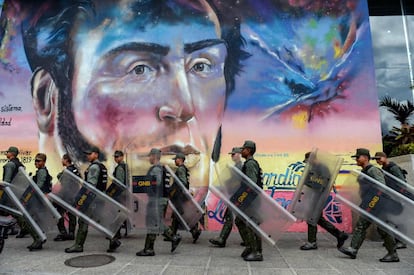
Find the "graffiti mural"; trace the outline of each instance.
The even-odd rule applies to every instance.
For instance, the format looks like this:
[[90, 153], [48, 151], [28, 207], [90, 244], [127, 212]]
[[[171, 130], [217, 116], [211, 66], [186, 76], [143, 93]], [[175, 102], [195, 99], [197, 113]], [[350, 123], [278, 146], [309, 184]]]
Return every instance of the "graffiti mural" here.
[[[114, 150], [124, 150], [132, 175], [144, 175], [149, 168], [148, 153], [153, 146], [162, 149], [162, 162], [175, 168], [172, 158], [178, 152], [186, 154], [186, 164], [190, 171], [190, 186], [197, 199], [207, 195], [215, 161], [231, 162], [227, 152], [247, 139], [257, 142], [256, 158], [263, 168], [265, 189], [269, 195], [285, 207], [303, 172], [303, 154], [315, 147], [349, 158], [356, 147], [366, 147], [376, 151], [382, 147], [367, 6], [366, 0], [309, 1], [277, 0], [206, 1], [166, 0], [160, 1], [144, 0], [55, 0], [35, 1], [3, 0], [0, 21], [0, 134], [2, 154], [10, 145], [19, 146], [27, 171], [34, 171], [33, 156], [38, 152], [46, 153], [48, 157], [46, 165], [53, 176], [61, 170], [60, 157], [67, 152], [83, 170], [86, 160], [83, 150], [91, 145], [98, 146], [110, 171], [115, 166], [112, 157]], [[219, 224], [225, 206], [208, 196], [208, 228], [214, 230]], [[324, 211], [335, 218], [334, 206]], [[1, 163], [8, 161], [3, 153]]]

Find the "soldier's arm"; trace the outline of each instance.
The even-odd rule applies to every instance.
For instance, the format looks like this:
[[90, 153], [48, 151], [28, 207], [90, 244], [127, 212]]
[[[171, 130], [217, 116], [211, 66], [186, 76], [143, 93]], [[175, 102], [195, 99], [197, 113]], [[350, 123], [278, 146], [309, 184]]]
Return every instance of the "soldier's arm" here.
[[162, 183], [162, 171], [161, 167], [157, 166], [152, 169], [151, 176], [155, 176], [156, 177], [157, 185], [161, 185]]
[[396, 165], [395, 164], [392, 168], [391, 166], [390, 173], [393, 175], [404, 181], [405, 181], [404, 175], [403, 174], [400, 168]]
[[257, 179], [259, 176], [259, 170], [257, 166], [253, 161], [250, 161], [246, 163], [246, 171], [245, 173], [248, 178], [250, 178], [256, 185]]
[[176, 172], [176, 174], [179, 179], [184, 185], [187, 188], [189, 188], [187, 180], [186, 170], [183, 168], [179, 167]]
[[11, 183], [14, 169], [16, 169], [16, 165], [11, 161], [10, 161], [4, 166], [4, 170], [3, 181], [10, 183]]
[[95, 186], [97, 186], [98, 182], [100, 169], [98, 164], [94, 164], [90, 166], [89, 169], [86, 181], [91, 184]]
[[37, 180], [36, 184], [42, 189], [44, 186], [46, 182], [47, 178], [47, 173], [46, 169], [39, 169], [37, 173]]
[[372, 177], [383, 184], [386, 184], [384, 175], [380, 169], [376, 167], [372, 167], [374, 168], [369, 170], [371, 170], [370, 172]]
[[127, 182], [125, 181], [126, 175], [126, 173], [123, 167], [121, 165], [117, 170], [116, 168], [115, 178], [121, 182], [122, 183]]

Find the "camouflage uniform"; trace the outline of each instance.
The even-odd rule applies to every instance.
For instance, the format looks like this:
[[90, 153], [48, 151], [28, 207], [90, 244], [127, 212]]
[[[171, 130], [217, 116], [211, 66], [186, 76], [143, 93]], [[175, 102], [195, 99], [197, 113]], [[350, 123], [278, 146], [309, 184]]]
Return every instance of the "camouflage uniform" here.
[[[260, 237], [240, 218], [236, 216], [235, 223], [239, 231], [239, 233], [243, 241], [246, 245], [246, 248], [241, 255], [245, 261], [263, 261], [262, 250], [262, 241]], [[244, 151], [246, 149], [254, 150], [247, 156], [242, 168], [242, 172], [255, 183], [261, 188], [263, 188], [262, 183], [262, 176], [261, 169], [257, 161], [253, 159], [253, 155], [256, 149], [256, 144], [252, 141], [246, 141], [242, 147]], [[243, 156], [243, 150], [241, 155]]]
[[[104, 192], [106, 188], [107, 178], [107, 171], [105, 166], [97, 159], [93, 160], [85, 172], [84, 178], [87, 182], [95, 187], [100, 191]], [[65, 249], [65, 253], [83, 252], [83, 247], [87, 237], [88, 231], [88, 224], [81, 219], [78, 219], [78, 229], [75, 240], [75, 244], [70, 247]], [[93, 147], [89, 150], [83, 153], [89, 154], [94, 152], [99, 154], [99, 148]]]
[[[164, 188], [165, 188], [164, 172], [163, 168], [158, 159], [158, 162], [152, 165], [147, 174], [147, 176], [151, 176], [155, 177], [157, 184], [155, 194], [148, 194], [149, 199], [147, 207], [148, 211], [147, 212], [146, 222], [147, 226], [154, 224], [160, 224], [163, 235], [167, 240], [172, 242], [171, 252], [173, 252], [177, 247], [181, 240], [180, 236], [175, 234], [170, 227], [165, 225], [162, 221], [168, 205], [168, 199], [166, 196]], [[145, 242], [144, 249], [136, 253], [137, 256], [155, 256], [154, 245], [158, 232], [150, 229], [146, 236]], [[158, 149], [152, 148], [149, 155], [161, 155], [161, 151]], [[157, 213], [152, 213], [154, 208]]]
[[[178, 178], [184, 185], [188, 190], [189, 188], [189, 172], [187, 168], [184, 164], [180, 164], [177, 168], [175, 173]], [[201, 230], [199, 228], [199, 224], [197, 223], [194, 227], [190, 229], [190, 233], [192, 234], [193, 239], [193, 243], [195, 243], [198, 239], [201, 234]], [[171, 227], [173, 231], [174, 234], [177, 234], [177, 232], [180, 222], [178, 218], [173, 213], [172, 218], [172, 222]], [[177, 154], [176, 158], [180, 158], [185, 159], [185, 155], [183, 154]], [[179, 194], [176, 195], [180, 195], [180, 190], [179, 192], [178, 190]]]
[[[342, 247], [338, 250], [349, 256], [353, 259], [355, 259], [358, 251], [366, 237], [366, 231], [372, 222], [361, 216], [358, 220], [354, 229], [350, 248], [344, 248]], [[398, 262], [399, 260], [398, 255], [395, 249], [396, 243], [394, 237], [377, 226], [377, 230], [379, 234], [384, 241], [384, 245], [387, 250], [388, 254], [379, 261], [383, 262]], [[363, 173], [385, 185], [386, 183], [384, 175], [380, 169], [370, 164], [369, 164], [362, 169], [362, 173]], [[372, 199], [372, 195], [370, 183], [365, 183], [363, 178], [359, 178], [358, 182], [360, 186], [361, 205], [365, 204]], [[354, 157], [366, 156], [370, 160], [370, 155], [368, 150], [360, 147]], [[387, 209], [380, 209], [378, 203], [371, 211], [387, 211]]]
[[[225, 247], [227, 239], [229, 236], [233, 227], [234, 216], [230, 209], [227, 207], [224, 213], [223, 219], [224, 221], [222, 229], [220, 232], [219, 237], [214, 239], [211, 239], [208, 241], [214, 245], [221, 247]], [[229, 154], [241, 153], [241, 148], [235, 146]], [[242, 170], [243, 163], [242, 161], [238, 161], [235, 165], [238, 169]], [[244, 244], [245, 246], [245, 243], [241, 243]]]

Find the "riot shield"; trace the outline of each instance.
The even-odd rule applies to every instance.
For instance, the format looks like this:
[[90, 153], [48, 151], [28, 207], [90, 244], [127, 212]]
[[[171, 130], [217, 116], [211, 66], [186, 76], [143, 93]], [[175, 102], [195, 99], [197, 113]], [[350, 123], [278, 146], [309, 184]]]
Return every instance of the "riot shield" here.
[[105, 193], [110, 197], [126, 207], [129, 208], [131, 201], [131, 197], [132, 195], [128, 187], [117, 179], [109, 175], [108, 176], [112, 181], [110, 185], [106, 190]]
[[193, 197], [184, 185], [168, 165], [165, 165], [165, 169], [172, 175], [174, 179], [174, 183], [170, 188], [170, 200], [174, 213], [179, 219], [181, 223], [185, 228], [188, 231], [196, 225], [204, 213], [203, 209], [200, 206], [197, 201], [195, 201]]
[[3, 211], [4, 211], [14, 216], [23, 216], [23, 213], [20, 211], [18, 209], [15, 205], [16, 204], [12, 202], [8, 196], [6, 191], [5, 188], [6, 187], [10, 185], [10, 183], [0, 181], [0, 210]]
[[316, 149], [310, 154], [300, 181], [296, 189], [294, 196], [290, 205], [289, 210], [296, 218], [307, 221], [308, 223], [316, 226], [321, 215], [323, 209], [328, 198], [335, 180], [343, 161], [343, 159]]
[[162, 197], [162, 193], [157, 183], [155, 176], [132, 176], [132, 190], [133, 194], [132, 201], [132, 208], [130, 218], [133, 228], [138, 229], [144, 229], [155, 234], [164, 232], [165, 226], [164, 212], [167, 206], [167, 199]]
[[386, 185], [356, 170], [352, 170], [339, 190], [341, 191], [336, 194], [336, 198], [343, 203], [349, 206], [351, 210], [359, 214], [382, 228], [399, 239], [408, 243], [414, 245], [414, 221], [412, 218], [414, 214], [414, 201], [390, 187], [387, 185], [393, 185], [398, 179], [385, 173]]
[[49, 196], [53, 201], [73, 214], [77, 216], [96, 229], [110, 238], [113, 238], [118, 230], [126, 219], [128, 215], [129, 211], [126, 207], [97, 189], [92, 185], [78, 177], [67, 169], [65, 169], [61, 176], [57, 185]]
[[271, 245], [275, 245], [281, 234], [289, 228], [296, 220], [294, 216], [275, 201], [259, 187], [241, 172], [237, 167], [228, 165], [222, 168], [215, 164], [216, 175], [217, 177], [214, 184], [210, 185], [210, 190], [218, 197], [237, 215], [246, 222], [258, 234]]
[[9, 186], [5, 188], [8, 196], [23, 215], [26, 220], [36, 232], [43, 241], [46, 240], [46, 236], [44, 232], [56, 231], [57, 229], [56, 225], [61, 216], [56, 209], [37, 185], [26, 173], [22, 166], [20, 167], [18, 172]]

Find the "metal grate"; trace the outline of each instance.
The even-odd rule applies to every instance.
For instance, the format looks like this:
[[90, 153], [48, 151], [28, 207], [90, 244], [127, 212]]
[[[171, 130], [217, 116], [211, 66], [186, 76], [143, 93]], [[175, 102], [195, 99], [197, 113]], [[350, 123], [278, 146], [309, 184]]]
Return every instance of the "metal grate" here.
[[103, 254], [91, 254], [93, 255], [88, 255], [80, 256], [68, 259], [63, 263], [68, 266], [81, 268], [96, 267], [105, 265], [110, 263], [114, 261], [115, 257], [109, 255]]

